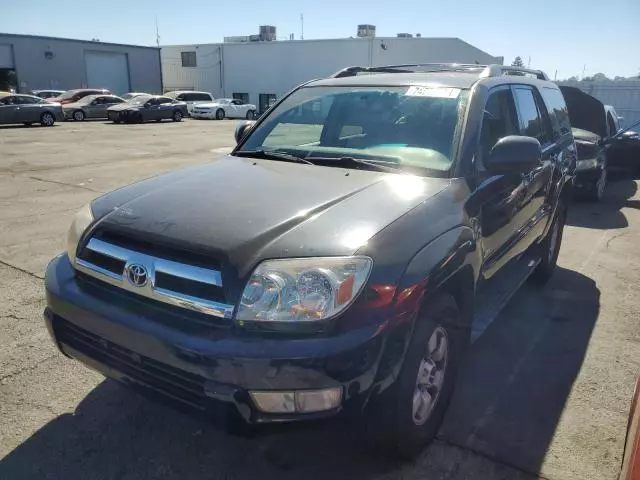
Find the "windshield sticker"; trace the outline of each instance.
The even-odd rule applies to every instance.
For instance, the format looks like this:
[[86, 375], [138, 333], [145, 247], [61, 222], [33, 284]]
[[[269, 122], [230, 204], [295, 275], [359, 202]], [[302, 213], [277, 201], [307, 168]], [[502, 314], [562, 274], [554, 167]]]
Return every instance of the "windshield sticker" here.
[[410, 86], [405, 94], [407, 96], [429, 97], [436, 98], [457, 98], [460, 92], [460, 89], [454, 88], [438, 88], [418, 86]]

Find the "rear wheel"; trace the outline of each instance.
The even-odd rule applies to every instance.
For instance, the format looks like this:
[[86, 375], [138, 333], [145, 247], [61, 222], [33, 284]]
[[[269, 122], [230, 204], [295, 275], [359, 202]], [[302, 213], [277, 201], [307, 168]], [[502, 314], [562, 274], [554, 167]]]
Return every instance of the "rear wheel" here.
[[183, 117], [181, 112], [177, 110], [173, 113], [173, 114], [172, 118], [174, 122], [181, 122]]
[[217, 120], [223, 120], [225, 117], [225, 111], [222, 109], [218, 109], [216, 112], [215, 116]]
[[74, 120], [75, 121], [84, 121], [85, 119], [85, 115], [83, 111], [81, 110], [77, 110], [73, 112], [72, 117]]
[[396, 382], [378, 397], [372, 399], [370, 404], [364, 413], [367, 437], [373, 441], [375, 446], [386, 452], [405, 458], [415, 456], [434, 438], [441, 424], [450, 401], [460, 360], [469, 343], [469, 330], [461, 327], [461, 315], [453, 297], [448, 294], [440, 294], [423, 307], [417, 320], [403, 364]]
[[562, 201], [558, 206], [553, 222], [543, 241], [537, 247], [539, 250], [540, 262], [529, 278], [530, 282], [542, 285], [546, 283], [554, 273], [561, 245], [563, 232], [566, 216], [566, 204]]
[[55, 117], [49, 112], [43, 112], [40, 117], [40, 122], [42, 126], [49, 127], [54, 125], [55, 121]]

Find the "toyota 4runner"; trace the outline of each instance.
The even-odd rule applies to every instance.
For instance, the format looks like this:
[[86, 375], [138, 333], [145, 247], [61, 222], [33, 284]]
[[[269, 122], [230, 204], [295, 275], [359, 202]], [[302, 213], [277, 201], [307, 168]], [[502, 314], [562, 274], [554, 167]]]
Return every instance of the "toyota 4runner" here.
[[317, 419], [348, 411], [361, 413], [368, 436], [406, 455], [414, 454], [434, 437], [449, 404], [462, 355], [525, 280], [543, 284], [552, 275], [560, 246], [577, 154], [561, 90], [541, 72], [493, 65], [426, 64], [379, 67], [350, 67], [325, 79], [307, 82], [284, 97], [256, 122], [243, 122], [236, 130], [237, 145], [231, 154], [211, 163], [151, 178], [103, 195], [80, 210], [69, 231], [67, 252], [54, 259], [47, 268], [45, 321], [53, 339], [63, 353], [142, 392], [227, 420], [237, 418], [250, 424]]

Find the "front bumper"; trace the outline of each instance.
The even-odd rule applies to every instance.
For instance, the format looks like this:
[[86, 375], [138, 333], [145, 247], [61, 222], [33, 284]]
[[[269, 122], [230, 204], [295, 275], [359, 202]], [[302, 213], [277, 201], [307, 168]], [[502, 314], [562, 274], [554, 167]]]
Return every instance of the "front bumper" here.
[[[142, 299], [122, 295], [78, 277], [65, 254], [49, 263], [45, 280], [47, 299], [45, 322], [54, 341], [63, 353], [80, 361], [109, 377], [129, 385], [144, 394], [177, 403], [218, 418], [232, 415], [252, 424], [321, 418], [333, 415], [344, 409], [361, 408], [374, 386], [381, 382], [377, 375], [388, 332], [372, 325], [335, 336], [318, 338], [293, 338], [263, 337], [235, 331], [233, 325], [206, 327], [196, 332], [183, 330], [186, 312], [174, 313]], [[339, 408], [312, 413], [273, 414], [260, 411], [249, 395], [250, 391], [294, 391], [336, 388], [342, 389], [342, 404]]]
[[211, 111], [203, 112], [192, 111], [191, 113], [191, 117], [195, 119], [214, 119], [216, 118], [215, 113], [215, 111]]

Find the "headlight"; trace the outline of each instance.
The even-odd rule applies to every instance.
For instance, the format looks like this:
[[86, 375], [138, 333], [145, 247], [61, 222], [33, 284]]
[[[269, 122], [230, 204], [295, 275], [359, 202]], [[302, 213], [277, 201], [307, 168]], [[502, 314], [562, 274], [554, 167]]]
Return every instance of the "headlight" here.
[[576, 163], [576, 170], [584, 170], [593, 169], [597, 168], [598, 164], [598, 160], [595, 158], [589, 158], [591, 159], [578, 160]]
[[70, 262], [74, 265], [76, 257], [76, 253], [79, 241], [85, 231], [90, 225], [94, 219], [91, 209], [90, 204], [87, 204], [79, 210], [74, 219], [68, 232], [67, 247], [67, 251]]
[[236, 320], [241, 321], [307, 322], [327, 319], [340, 313], [350, 305], [362, 289], [368, 278], [372, 265], [372, 260], [367, 257], [325, 257], [269, 260], [260, 264], [252, 274], [243, 292]]

